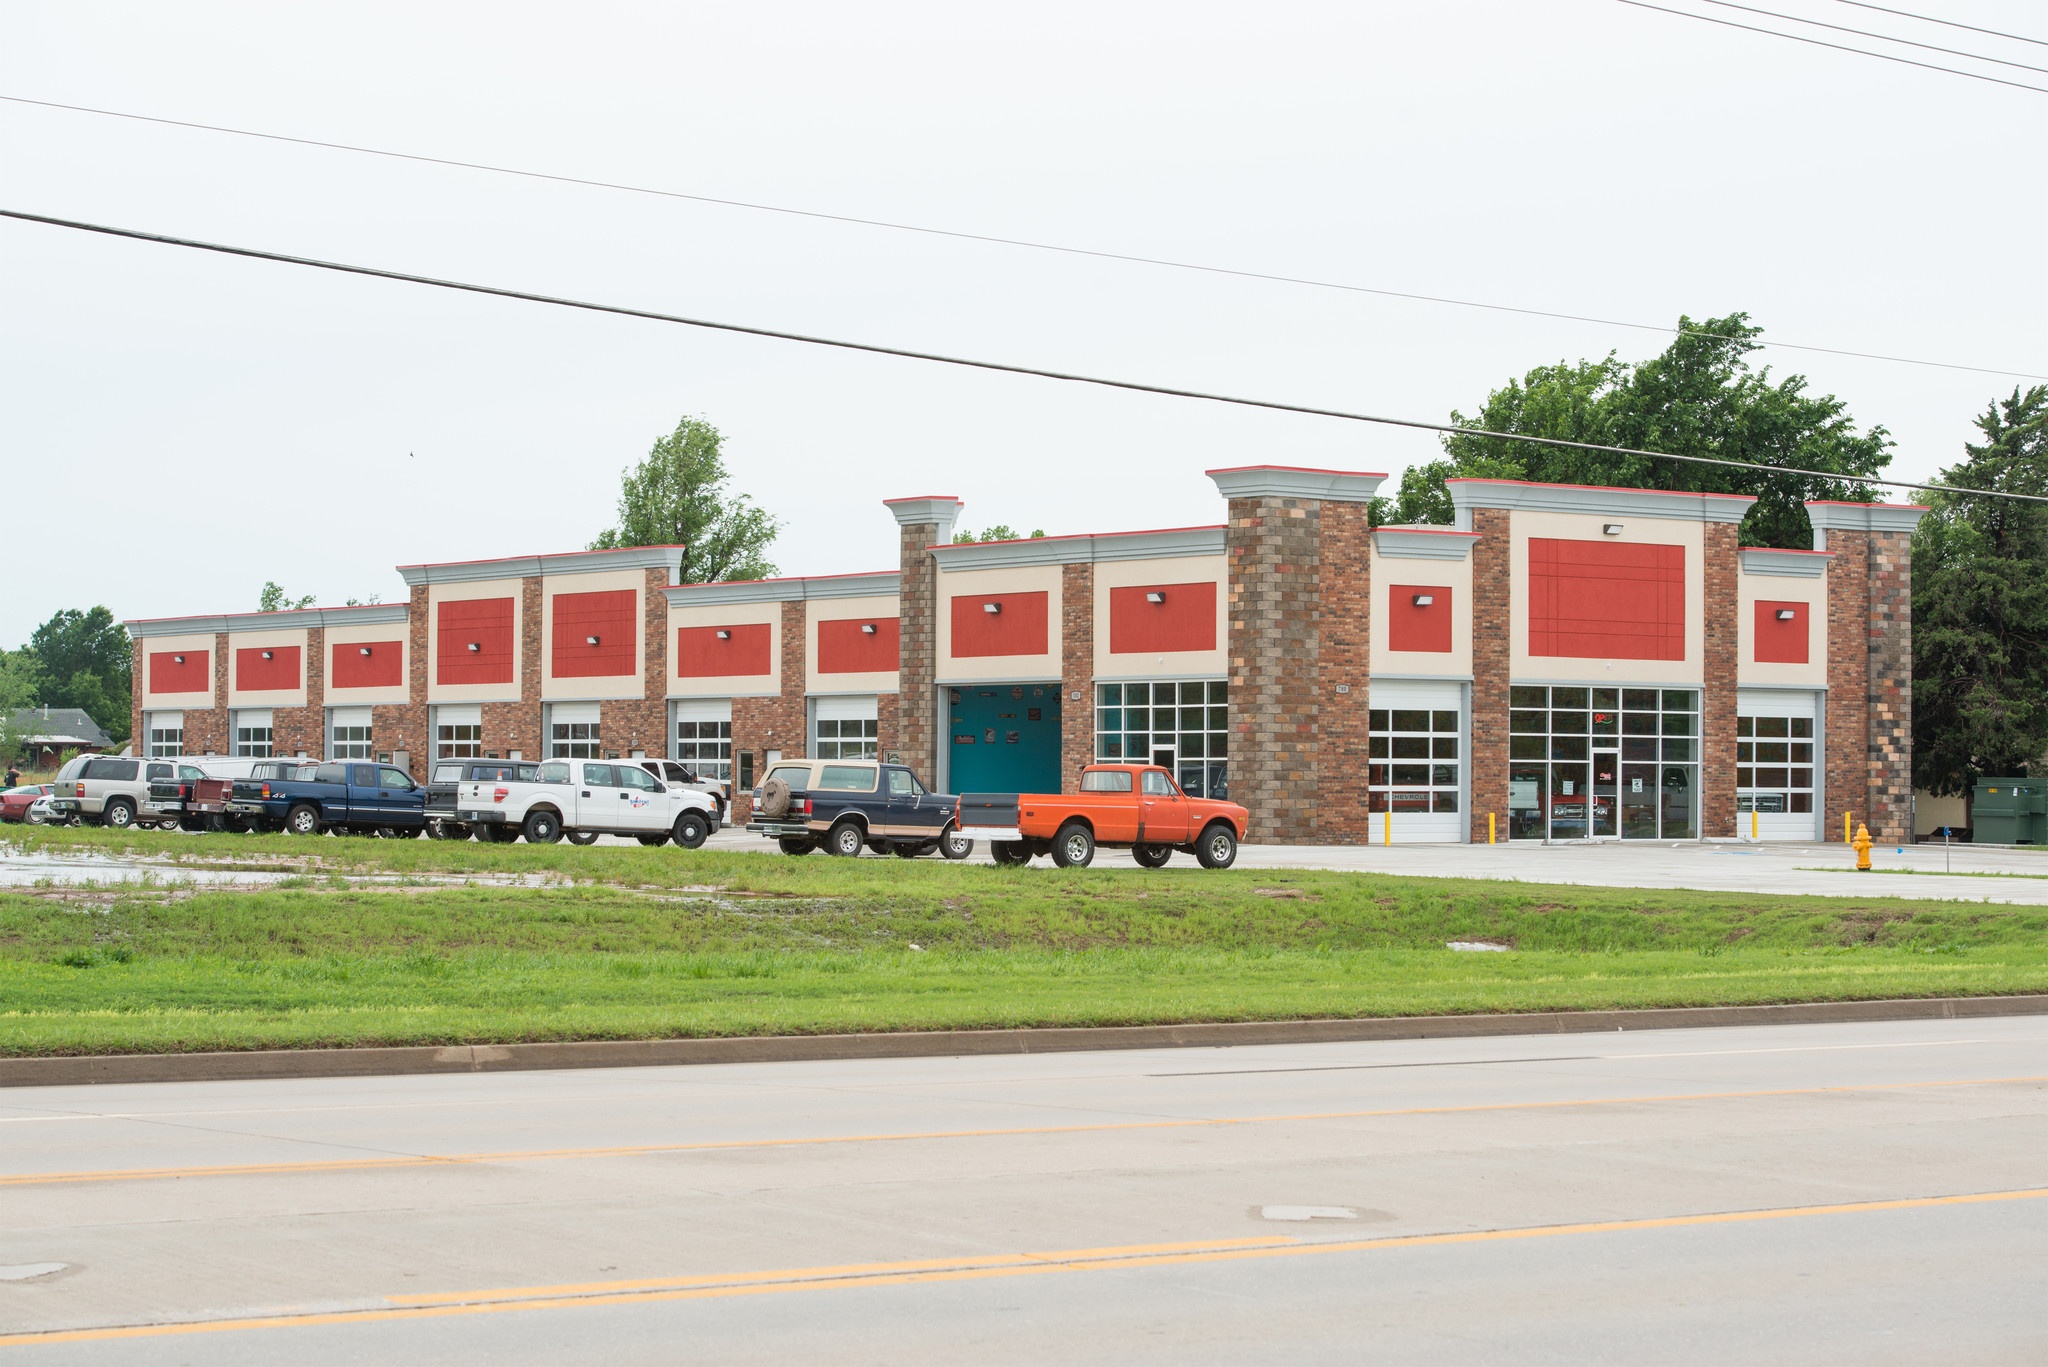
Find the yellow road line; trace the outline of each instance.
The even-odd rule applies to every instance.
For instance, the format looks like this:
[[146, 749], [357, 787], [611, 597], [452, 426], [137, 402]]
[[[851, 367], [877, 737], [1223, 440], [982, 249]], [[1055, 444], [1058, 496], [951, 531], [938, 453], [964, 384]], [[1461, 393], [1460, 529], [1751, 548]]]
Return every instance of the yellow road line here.
[[743, 1149], [1091, 1133], [1479, 1113], [1913, 1090], [2048, 1082], [2048, 1075], [2017, 1077], [1615, 1097], [1231, 1117], [1218, 1117], [1041, 1126], [708, 1141], [668, 1144], [527, 1150], [151, 1169], [66, 1171], [0, 1175], [0, 1187], [229, 1176], [247, 1176], [471, 1165], [577, 1158], [623, 1157]]
[[[0, 1335], [0, 1347], [177, 1336], [277, 1328], [302, 1328], [525, 1311], [726, 1298], [811, 1290], [860, 1288], [1075, 1272], [1108, 1271], [1192, 1264], [1747, 1223], [1825, 1215], [1857, 1214], [2048, 1198], [2048, 1187], [1954, 1195], [1354, 1240], [1311, 1242], [1252, 1240], [1189, 1245], [1148, 1245], [1029, 1255], [993, 1255], [980, 1259], [928, 1260], [656, 1281], [645, 1288], [565, 1295], [557, 1288], [533, 1288], [534, 1294], [488, 1290], [447, 1297], [438, 1304], [405, 1303], [388, 1308], [19, 1333]], [[390, 1298], [414, 1303], [424, 1297]]]

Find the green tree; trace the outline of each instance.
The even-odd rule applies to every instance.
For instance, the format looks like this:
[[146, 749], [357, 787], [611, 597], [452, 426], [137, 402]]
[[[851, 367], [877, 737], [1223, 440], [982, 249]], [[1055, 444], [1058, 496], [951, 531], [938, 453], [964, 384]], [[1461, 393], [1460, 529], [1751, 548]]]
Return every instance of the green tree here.
[[978, 535], [964, 531], [956, 532], [952, 539], [953, 544], [972, 544], [1024, 539], [1042, 539], [1047, 534], [1041, 529], [1034, 529], [1027, 538], [1007, 525], [998, 523]]
[[314, 605], [314, 596], [310, 594], [295, 600], [289, 598], [283, 588], [273, 581], [266, 581], [259, 595], [259, 612], [270, 612], [305, 609]]
[[[1938, 795], [1970, 794], [1979, 778], [2024, 775], [2048, 747], [2048, 505], [1936, 493], [1915, 535], [1913, 553], [1914, 783]], [[1965, 460], [1940, 475], [1938, 483], [2048, 497], [2048, 386], [2037, 386], [1992, 404], [1976, 421], [1984, 443], [1965, 445]]]
[[114, 740], [127, 739], [130, 728], [132, 654], [128, 634], [104, 605], [85, 611], [62, 609], [33, 632], [29, 646], [43, 677], [38, 701], [45, 706], [82, 708]]
[[753, 505], [747, 495], [727, 496], [724, 491], [730, 477], [721, 456], [722, 434], [703, 418], [684, 417], [673, 432], [657, 440], [644, 460], [623, 475], [617, 526], [601, 534], [589, 547], [594, 550], [641, 546], [682, 546], [681, 583], [763, 579], [776, 575], [776, 566], [765, 557], [780, 528], [776, 519]]
[[11, 652], [0, 651], [0, 761], [12, 761], [22, 756], [26, 737], [35, 732], [34, 724], [25, 718], [17, 722], [17, 716], [40, 703], [43, 675], [42, 666], [32, 651], [24, 649]]
[[1444, 434], [1445, 459], [1407, 469], [1395, 498], [1374, 509], [1381, 522], [1450, 523], [1454, 508], [1442, 481], [1458, 476], [1699, 492], [1747, 493], [1759, 499], [1742, 526], [1742, 544], [1802, 548], [1812, 545], [1805, 500], [1869, 500], [1857, 478], [1875, 476], [1888, 464], [1893, 441], [1881, 425], [1859, 433], [1838, 397], [1807, 394], [1807, 380], [1797, 374], [1773, 383], [1768, 368], [1752, 372], [1744, 359], [1762, 330], [1737, 313], [1698, 323], [1681, 316], [1682, 332], [1662, 354], [1641, 363], [1616, 358], [1543, 366], [1491, 393], [1476, 415], [1453, 412], [1452, 423], [1494, 431], [1828, 472], [1840, 478], [1761, 472], [1602, 452], [1580, 451], [1463, 434]]

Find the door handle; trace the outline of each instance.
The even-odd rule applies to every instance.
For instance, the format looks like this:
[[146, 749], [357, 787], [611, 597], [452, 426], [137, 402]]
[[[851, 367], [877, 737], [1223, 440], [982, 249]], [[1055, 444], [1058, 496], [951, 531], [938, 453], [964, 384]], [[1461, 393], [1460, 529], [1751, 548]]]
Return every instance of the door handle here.
[[592, 794], [587, 790], [580, 791], [580, 796], [586, 798], [590, 797]]

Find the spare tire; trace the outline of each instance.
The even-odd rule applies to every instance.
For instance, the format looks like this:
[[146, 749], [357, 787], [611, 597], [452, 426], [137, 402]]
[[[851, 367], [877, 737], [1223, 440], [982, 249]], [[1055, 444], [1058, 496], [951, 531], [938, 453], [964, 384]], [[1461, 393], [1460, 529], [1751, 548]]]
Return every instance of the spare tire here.
[[759, 815], [769, 818], [779, 818], [788, 812], [791, 800], [791, 792], [787, 783], [778, 778], [770, 777], [761, 786], [761, 799], [757, 809]]

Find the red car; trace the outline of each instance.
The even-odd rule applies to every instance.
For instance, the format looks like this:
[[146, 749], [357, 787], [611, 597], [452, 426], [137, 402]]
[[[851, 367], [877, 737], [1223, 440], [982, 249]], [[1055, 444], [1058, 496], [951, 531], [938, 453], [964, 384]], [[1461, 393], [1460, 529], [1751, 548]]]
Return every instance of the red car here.
[[22, 822], [26, 820], [28, 808], [39, 797], [49, 796], [54, 788], [51, 784], [18, 786], [0, 793], [0, 821], [11, 822]]

